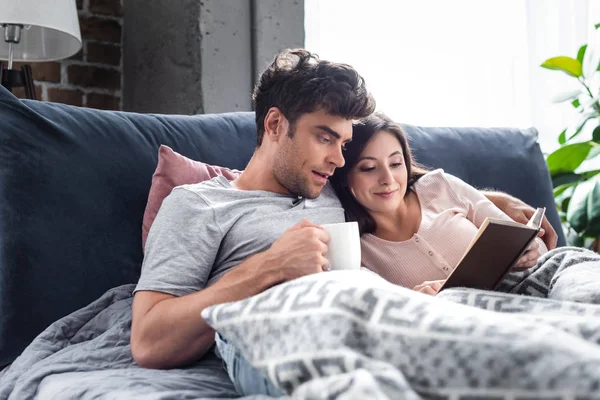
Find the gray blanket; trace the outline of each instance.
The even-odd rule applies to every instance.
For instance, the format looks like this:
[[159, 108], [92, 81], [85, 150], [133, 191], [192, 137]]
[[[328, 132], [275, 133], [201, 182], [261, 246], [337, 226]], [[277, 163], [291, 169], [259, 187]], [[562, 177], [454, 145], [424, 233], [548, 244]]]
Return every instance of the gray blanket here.
[[[324, 273], [284, 284], [245, 301], [211, 307], [204, 315], [209, 322], [242, 349], [248, 360], [293, 398], [380, 398], [384, 399], [407, 398], [595, 398], [600, 392], [600, 306], [585, 303], [600, 303], [600, 258], [596, 254], [575, 249], [559, 249], [548, 254], [530, 271], [511, 275], [500, 289], [511, 294], [458, 289], [444, 291], [435, 298], [396, 287], [369, 273], [359, 277], [349, 274]], [[132, 359], [129, 344], [133, 284], [111, 290], [95, 302], [49, 326], [0, 377], [0, 399], [59, 398], [147, 398], [151, 399], [232, 398], [235, 392], [219, 361], [212, 353], [196, 364], [186, 368], [163, 371], [140, 369]], [[378, 325], [384, 315], [388, 316], [385, 330]]]
[[130, 338], [132, 292], [135, 285], [125, 285], [111, 290], [90, 305], [54, 323], [38, 336], [0, 377], [0, 399], [30, 399], [34, 398], [49, 399], [193, 399], [234, 398], [238, 397], [232, 384], [222, 367], [221, 361], [211, 352], [203, 360], [186, 368], [167, 370], [154, 370], [139, 368], [132, 359], [129, 342]]

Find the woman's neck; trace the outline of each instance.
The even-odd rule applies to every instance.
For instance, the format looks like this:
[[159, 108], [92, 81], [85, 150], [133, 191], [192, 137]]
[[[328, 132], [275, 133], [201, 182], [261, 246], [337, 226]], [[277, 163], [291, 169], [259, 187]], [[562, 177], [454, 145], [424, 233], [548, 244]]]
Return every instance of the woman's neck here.
[[395, 211], [390, 213], [372, 215], [377, 227], [374, 233], [375, 236], [385, 240], [399, 242], [409, 240], [419, 229], [421, 222], [421, 211], [419, 202], [416, 193], [410, 189]]

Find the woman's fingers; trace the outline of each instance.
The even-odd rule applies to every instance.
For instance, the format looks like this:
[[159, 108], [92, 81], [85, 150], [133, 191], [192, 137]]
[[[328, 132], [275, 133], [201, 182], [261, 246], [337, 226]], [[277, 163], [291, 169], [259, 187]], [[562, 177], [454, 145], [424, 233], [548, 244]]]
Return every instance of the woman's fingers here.
[[519, 260], [515, 266], [515, 269], [526, 269], [535, 266], [541, 254], [539, 250], [539, 245], [537, 245], [536, 248], [526, 252]]
[[418, 290], [418, 292], [424, 293], [430, 295], [436, 295], [437, 293], [437, 291], [435, 291], [429, 286], [425, 286]]
[[421, 284], [414, 287], [413, 290], [424, 293], [432, 295], [436, 295], [444, 284], [445, 280], [438, 280], [434, 281], [426, 281]]

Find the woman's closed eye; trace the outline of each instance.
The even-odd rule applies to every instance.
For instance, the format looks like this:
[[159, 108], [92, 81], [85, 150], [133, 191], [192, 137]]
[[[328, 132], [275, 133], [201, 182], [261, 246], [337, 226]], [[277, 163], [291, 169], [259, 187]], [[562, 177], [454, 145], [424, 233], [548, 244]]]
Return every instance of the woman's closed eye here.
[[[372, 166], [362, 166], [358, 169], [362, 172], [371, 172], [376, 170], [376, 167]], [[394, 163], [390, 164], [390, 168], [394, 169], [398, 168], [402, 166], [402, 163], [400, 162], [396, 162], [398, 163]]]

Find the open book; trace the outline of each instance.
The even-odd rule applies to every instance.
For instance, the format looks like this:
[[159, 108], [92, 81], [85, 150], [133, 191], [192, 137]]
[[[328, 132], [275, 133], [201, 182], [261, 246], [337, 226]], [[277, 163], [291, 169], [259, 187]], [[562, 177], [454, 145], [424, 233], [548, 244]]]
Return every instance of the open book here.
[[493, 290], [513, 267], [539, 233], [544, 214], [546, 208], [538, 208], [532, 218], [527, 225], [505, 220], [486, 218], [460, 261], [440, 290], [455, 287], [466, 287], [487, 290]]

